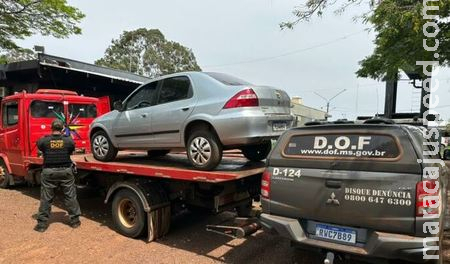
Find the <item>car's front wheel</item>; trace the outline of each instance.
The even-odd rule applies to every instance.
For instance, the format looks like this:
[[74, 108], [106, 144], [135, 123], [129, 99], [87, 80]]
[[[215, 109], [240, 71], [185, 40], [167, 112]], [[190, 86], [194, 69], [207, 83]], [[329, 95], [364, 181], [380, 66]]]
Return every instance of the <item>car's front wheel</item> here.
[[256, 145], [246, 146], [242, 148], [242, 152], [244, 156], [248, 159], [252, 161], [260, 161], [266, 158], [270, 152], [271, 150], [271, 141], [266, 141], [258, 145]]
[[187, 152], [188, 158], [191, 163], [196, 169], [203, 170], [211, 170], [215, 168], [220, 162], [222, 158], [222, 150], [220, 142], [214, 134], [208, 130], [202, 130], [198, 129], [193, 131], [189, 137], [187, 144]]
[[93, 154], [94, 158], [100, 161], [109, 161], [113, 160], [116, 156], [118, 151], [118, 149], [113, 146], [109, 138], [105, 132], [103, 131], [98, 131], [92, 136], [91, 141], [91, 150]]

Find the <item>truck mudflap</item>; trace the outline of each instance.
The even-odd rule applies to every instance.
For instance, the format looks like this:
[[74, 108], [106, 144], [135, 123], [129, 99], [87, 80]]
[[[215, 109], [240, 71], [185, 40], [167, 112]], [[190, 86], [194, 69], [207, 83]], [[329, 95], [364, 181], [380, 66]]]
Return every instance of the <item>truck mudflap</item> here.
[[168, 233], [170, 228], [171, 210], [171, 206], [170, 202], [163, 203], [150, 207], [147, 213], [147, 225], [148, 233], [147, 242], [151, 242], [159, 238], [164, 236]]
[[324, 248], [327, 251], [333, 251], [363, 256], [377, 257], [391, 259], [399, 259], [413, 262], [417, 262], [423, 259], [425, 254], [429, 255], [433, 255], [437, 254], [436, 249], [438, 242], [434, 241], [429, 241], [424, 247], [424, 238], [407, 235], [402, 235], [376, 231], [372, 231], [364, 244], [358, 245], [349, 245], [312, 238], [308, 235], [307, 231], [303, 229], [298, 219], [290, 218], [262, 213], [260, 216], [260, 220], [263, 227], [275, 231], [280, 235], [305, 246]]

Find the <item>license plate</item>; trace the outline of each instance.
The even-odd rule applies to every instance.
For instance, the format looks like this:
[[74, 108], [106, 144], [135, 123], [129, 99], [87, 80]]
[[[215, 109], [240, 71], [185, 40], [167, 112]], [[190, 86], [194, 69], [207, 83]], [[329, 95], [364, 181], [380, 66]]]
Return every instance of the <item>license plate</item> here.
[[316, 224], [316, 235], [317, 237], [329, 240], [340, 242], [355, 244], [356, 242], [356, 231], [352, 229], [350, 229], [338, 227], [320, 224]]
[[287, 129], [287, 123], [285, 122], [274, 122], [272, 125], [273, 131], [283, 131]]

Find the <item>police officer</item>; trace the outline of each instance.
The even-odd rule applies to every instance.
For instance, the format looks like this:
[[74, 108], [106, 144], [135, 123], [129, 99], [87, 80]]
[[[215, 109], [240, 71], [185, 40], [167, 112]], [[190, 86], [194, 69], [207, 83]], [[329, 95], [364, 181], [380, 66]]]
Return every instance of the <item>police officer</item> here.
[[43, 153], [43, 169], [41, 175], [41, 195], [39, 211], [37, 219], [38, 223], [33, 230], [40, 232], [45, 232], [48, 227], [48, 220], [50, 216], [52, 201], [53, 203], [55, 189], [60, 187], [65, 195], [64, 203], [69, 214], [70, 220], [69, 224], [72, 228], [76, 228], [80, 226], [80, 222], [79, 217], [81, 213], [76, 194], [76, 188], [74, 182], [74, 168], [70, 156], [75, 148], [74, 140], [70, 137], [62, 135], [64, 125], [62, 121], [55, 119], [51, 124], [52, 134], [41, 138], [37, 143], [38, 149]]

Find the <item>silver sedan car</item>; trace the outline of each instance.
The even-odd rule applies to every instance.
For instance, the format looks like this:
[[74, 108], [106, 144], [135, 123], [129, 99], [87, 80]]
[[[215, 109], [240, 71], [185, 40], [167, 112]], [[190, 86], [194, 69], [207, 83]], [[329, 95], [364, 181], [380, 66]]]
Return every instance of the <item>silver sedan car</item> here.
[[245, 157], [253, 161], [264, 160], [271, 150], [271, 141], [292, 125], [293, 117], [290, 113], [290, 99], [285, 91], [265, 86], [257, 86], [226, 74], [199, 72], [185, 72], [160, 77], [140, 86], [122, 102], [114, 102], [115, 110], [98, 118], [91, 124], [90, 133], [92, 151], [95, 158], [102, 161], [112, 161], [119, 150], [147, 150], [150, 157], [162, 156], [173, 150], [181, 149], [186, 150], [189, 160], [194, 167], [201, 170], [211, 170], [221, 162], [222, 150], [240, 148]]

